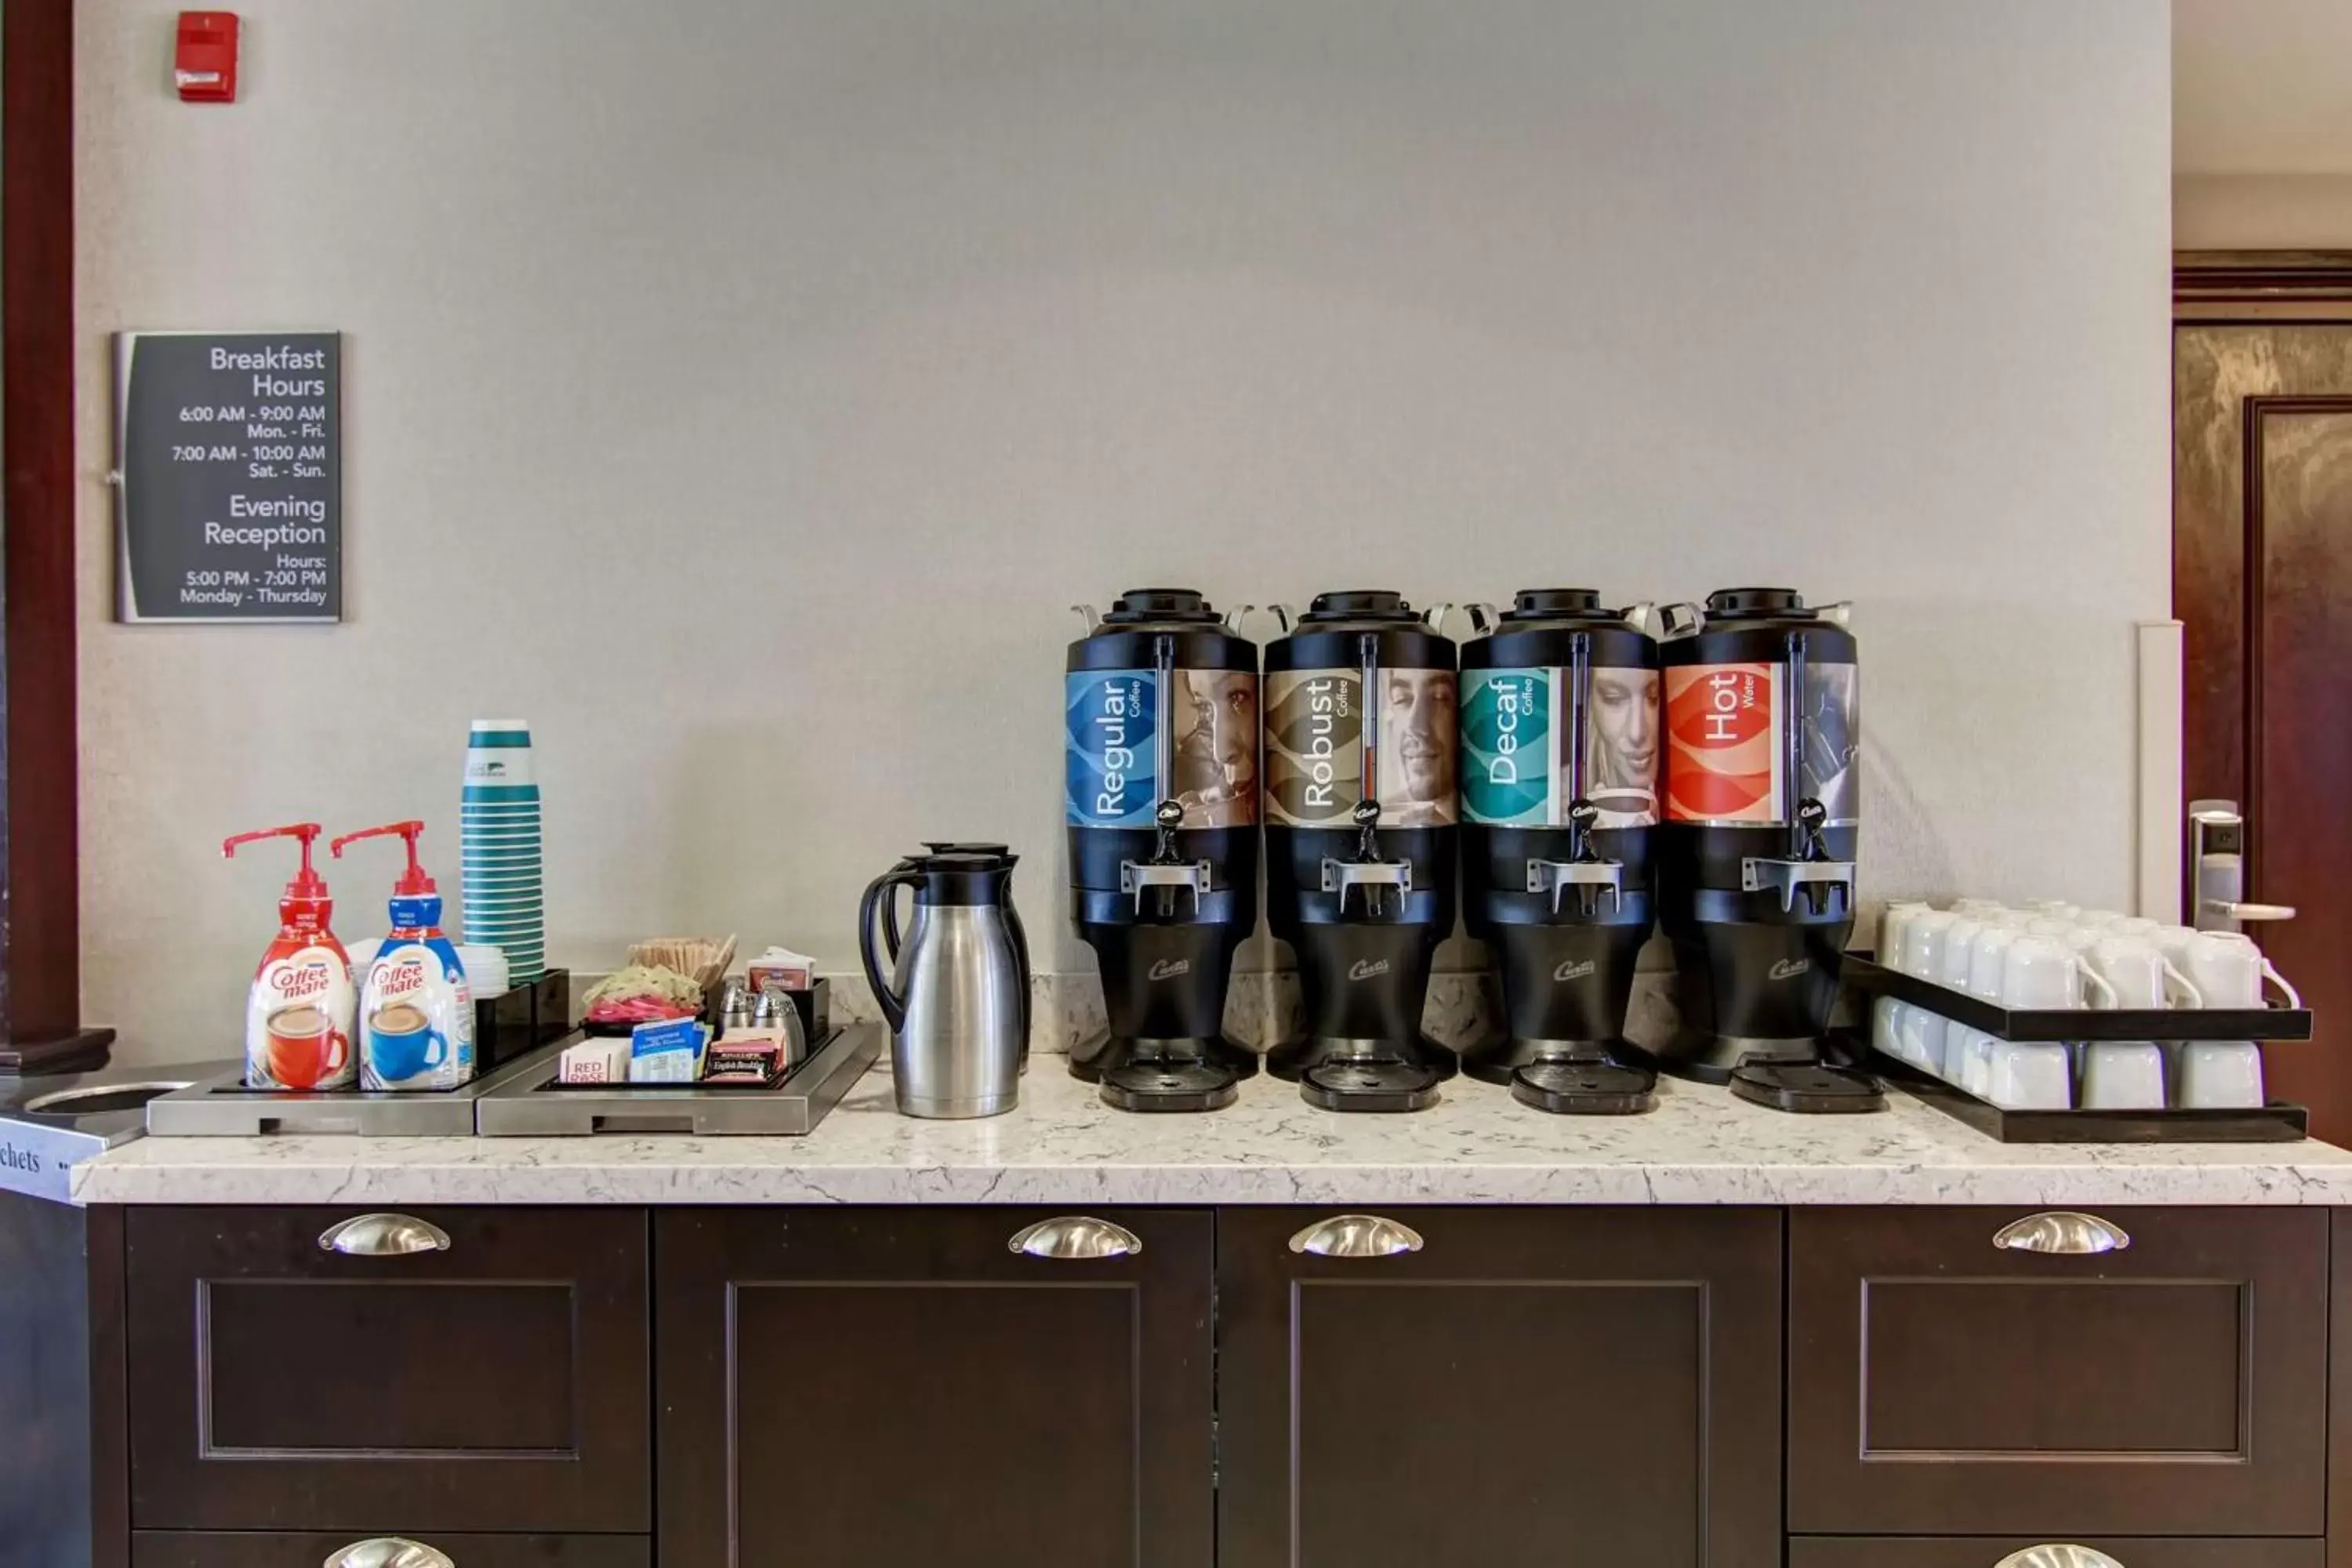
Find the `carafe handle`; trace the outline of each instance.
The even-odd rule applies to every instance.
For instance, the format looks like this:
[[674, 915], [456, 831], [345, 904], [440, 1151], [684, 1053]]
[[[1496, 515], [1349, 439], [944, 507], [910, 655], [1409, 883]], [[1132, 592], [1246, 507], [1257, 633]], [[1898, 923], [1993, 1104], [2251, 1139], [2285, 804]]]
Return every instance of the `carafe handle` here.
[[879, 910], [895, 900], [896, 889], [901, 885], [914, 885], [919, 879], [917, 874], [905, 866], [898, 866], [870, 883], [863, 895], [858, 921], [862, 963], [870, 986], [893, 1034], [903, 1028], [905, 1018], [905, 999], [892, 991], [876, 953], [875, 938]]

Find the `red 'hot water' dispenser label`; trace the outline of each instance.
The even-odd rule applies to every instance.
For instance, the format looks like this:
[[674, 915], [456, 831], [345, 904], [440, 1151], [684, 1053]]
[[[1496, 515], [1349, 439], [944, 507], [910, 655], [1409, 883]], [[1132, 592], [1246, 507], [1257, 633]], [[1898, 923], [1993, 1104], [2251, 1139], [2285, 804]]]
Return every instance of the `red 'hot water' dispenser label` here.
[[1664, 671], [1668, 747], [1665, 820], [1688, 823], [1771, 824], [1788, 819], [1780, 666], [1771, 662], [1674, 667]]

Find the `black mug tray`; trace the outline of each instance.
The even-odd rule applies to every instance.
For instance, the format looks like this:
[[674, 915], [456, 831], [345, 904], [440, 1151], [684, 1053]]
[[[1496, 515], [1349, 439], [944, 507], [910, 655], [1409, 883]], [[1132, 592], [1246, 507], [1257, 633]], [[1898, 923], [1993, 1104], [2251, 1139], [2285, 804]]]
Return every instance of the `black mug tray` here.
[[1860, 1039], [1849, 1037], [1838, 1040], [1845, 1055], [1934, 1109], [2000, 1142], [2014, 1144], [2135, 1144], [2187, 1142], [2233, 1143], [2299, 1142], [2308, 1137], [2306, 1108], [2277, 1100], [2258, 1108], [2229, 1109], [2179, 1108], [2137, 1110], [2016, 1110], [2000, 1107], [1908, 1063], [1865, 1047]]
[[1849, 952], [1843, 959], [1843, 978], [1860, 991], [1901, 1000], [2007, 1041], [2208, 1040], [2307, 1041], [2313, 1037], [2313, 1016], [2308, 1009], [2284, 1008], [2011, 1010], [1961, 992], [1879, 965], [1864, 954]]

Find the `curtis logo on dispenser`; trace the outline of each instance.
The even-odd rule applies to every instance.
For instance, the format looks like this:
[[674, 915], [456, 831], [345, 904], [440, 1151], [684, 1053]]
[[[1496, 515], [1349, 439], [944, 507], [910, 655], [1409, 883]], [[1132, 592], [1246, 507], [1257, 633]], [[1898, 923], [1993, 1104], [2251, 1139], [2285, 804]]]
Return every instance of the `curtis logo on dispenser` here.
[[1156, 961], [1150, 967], [1147, 978], [1152, 983], [1183, 976], [1191, 973], [1192, 966], [1189, 959]]
[[1812, 964], [1809, 959], [1794, 960], [1784, 960], [1775, 963], [1768, 973], [1768, 979], [1774, 981], [1792, 979], [1810, 972]]
[[1566, 983], [1590, 977], [1595, 973], [1596, 965], [1594, 961], [1589, 960], [1570, 961], [1561, 963], [1554, 972], [1553, 978], [1556, 983]]
[[1348, 977], [1352, 982], [1359, 982], [1390, 973], [1391, 964], [1387, 959], [1372, 961], [1360, 960], [1351, 966]]

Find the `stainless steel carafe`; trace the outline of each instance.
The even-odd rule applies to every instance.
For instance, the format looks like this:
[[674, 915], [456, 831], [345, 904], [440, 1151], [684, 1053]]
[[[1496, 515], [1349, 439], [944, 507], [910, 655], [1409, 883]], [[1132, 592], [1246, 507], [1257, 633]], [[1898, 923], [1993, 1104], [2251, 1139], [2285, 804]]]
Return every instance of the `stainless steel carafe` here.
[[[896, 1100], [901, 1114], [935, 1119], [982, 1118], [1012, 1110], [1017, 1101], [1030, 985], [1027, 956], [1009, 918], [1009, 882], [1016, 856], [957, 850], [903, 860], [867, 887], [860, 907], [860, 942], [865, 971], [892, 1032]], [[914, 889], [913, 914], [887, 979], [876, 942], [896, 923], [894, 903], [900, 885]]]

